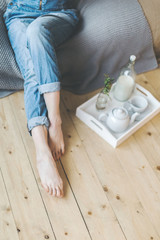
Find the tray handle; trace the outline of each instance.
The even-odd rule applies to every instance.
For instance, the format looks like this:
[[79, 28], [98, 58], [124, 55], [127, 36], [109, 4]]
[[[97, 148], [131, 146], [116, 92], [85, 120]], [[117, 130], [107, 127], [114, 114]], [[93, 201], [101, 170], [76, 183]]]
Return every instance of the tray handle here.
[[160, 102], [155, 98], [154, 97], [149, 91], [141, 86], [142, 85], [136, 84], [136, 89], [146, 96], [147, 97], [149, 97], [150, 98], [158, 103]]
[[98, 132], [100, 133], [101, 131], [102, 135], [101, 136], [105, 139], [107, 138], [109, 142], [115, 143], [116, 139], [115, 138], [111, 133], [107, 127], [105, 126], [99, 121], [95, 118], [93, 117], [91, 117], [90, 120], [91, 124], [96, 126], [97, 129], [98, 127]]
[[82, 116], [81, 113], [81, 109], [77, 109], [76, 114], [77, 117], [79, 118], [86, 124], [99, 134], [101, 134], [102, 137], [105, 138], [107, 137], [108, 140], [114, 142], [115, 142], [116, 139], [115, 138], [110, 132], [107, 127], [106, 127], [99, 121], [91, 115], [86, 112], [83, 111], [83, 118], [80, 116]]

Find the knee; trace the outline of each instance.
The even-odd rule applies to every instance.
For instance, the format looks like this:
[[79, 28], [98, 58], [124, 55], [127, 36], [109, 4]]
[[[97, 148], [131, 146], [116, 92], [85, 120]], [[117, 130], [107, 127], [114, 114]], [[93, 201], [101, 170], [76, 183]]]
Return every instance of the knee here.
[[40, 23], [35, 21], [36, 22], [32, 22], [28, 27], [26, 31], [27, 42], [30, 44], [31, 42], [31, 44], [35, 43], [36, 44], [43, 39], [45, 30], [44, 26]]

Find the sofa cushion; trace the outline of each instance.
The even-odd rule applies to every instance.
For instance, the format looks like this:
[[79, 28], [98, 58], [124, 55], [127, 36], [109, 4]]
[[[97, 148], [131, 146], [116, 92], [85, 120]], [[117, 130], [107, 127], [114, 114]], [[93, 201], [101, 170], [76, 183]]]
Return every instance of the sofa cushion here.
[[[81, 16], [81, 20], [78, 28], [73, 37], [64, 44], [57, 50], [57, 54], [59, 62], [59, 66], [63, 76], [62, 83], [63, 88], [76, 93], [85, 93], [96, 89], [103, 86], [104, 73], [108, 73], [112, 76], [116, 77], [122, 68], [128, 61], [130, 53], [137, 55], [137, 60], [136, 69], [138, 73], [150, 70], [157, 67], [157, 64], [153, 50], [150, 32], [148, 25], [141, 8], [137, 0], [127, 1], [129, 0], [115, 0], [109, 2], [105, 0], [74, 0], [78, 2], [78, 7]], [[23, 89], [23, 83], [24, 83], [14, 58], [14, 55], [8, 39], [2, 16], [6, 6], [5, 0], [1, 0], [0, 7], [0, 87], [1, 91], [6, 90], [16, 90]]]
[[151, 30], [153, 38], [153, 43], [155, 51], [157, 56], [160, 57], [160, 0], [139, 0], [139, 2], [141, 5], [143, 9], [145, 15], [149, 23]]
[[[0, 89], [2, 92], [5, 88], [5, 90], [10, 90], [23, 89], [23, 85], [24, 81], [23, 80], [20, 72], [15, 60], [13, 51], [10, 44], [5, 26], [3, 19], [3, 14], [6, 8], [6, 2], [3, 0], [1, 1], [0, 2]], [[5, 91], [2, 96], [4, 95], [8, 95], [6, 94], [9, 92]]]
[[148, 23], [144, 15], [142, 8], [137, 0], [127, 1], [129, 0], [116, 0], [112, 1], [100, 0], [80, 0], [78, 6], [82, 18], [79, 30], [70, 40], [58, 49], [58, 57], [63, 78], [62, 80], [63, 88], [71, 90], [76, 93], [85, 93], [101, 87], [104, 85], [104, 73], [107, 73], [116, 79], [123, 66], [129, 61], [129, 57], [132, 53], [137, 56], [136, 64], [135, 68], [137, 73], [148, 71], [157, 67], [157, 63], [153, 49], [151, 33]]

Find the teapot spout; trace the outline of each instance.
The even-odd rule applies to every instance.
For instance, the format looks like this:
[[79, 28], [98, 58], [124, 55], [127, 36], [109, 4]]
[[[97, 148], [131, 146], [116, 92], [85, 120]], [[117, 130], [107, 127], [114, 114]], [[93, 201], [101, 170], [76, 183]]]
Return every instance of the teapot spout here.
[[132, 114], [131, 118], [130, 123], [131, 124], [137, 119], [135, 118], [141, 114], [137, 112], [133, 113], [135, 114]]

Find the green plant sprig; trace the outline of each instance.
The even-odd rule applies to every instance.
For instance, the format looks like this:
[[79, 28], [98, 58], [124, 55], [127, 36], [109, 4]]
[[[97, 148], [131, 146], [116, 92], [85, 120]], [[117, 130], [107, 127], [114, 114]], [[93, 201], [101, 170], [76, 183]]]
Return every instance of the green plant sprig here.
[[109, 95], [110, 90], [112, 86], [114, 79], [115, 78], [111, 78], [108, 74], [104, 74], [105, 78], [104, 82], [104, 86], [103, 93]]

